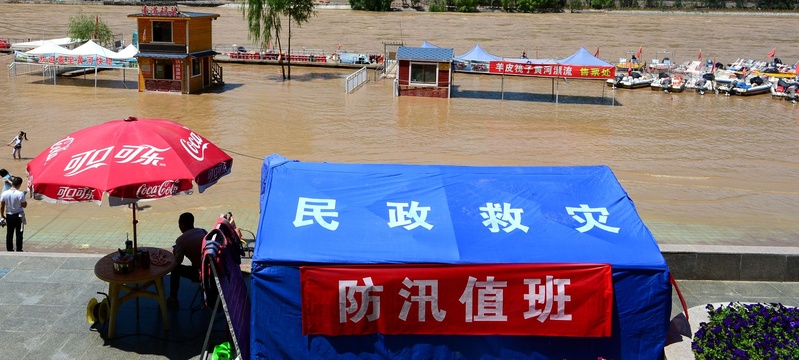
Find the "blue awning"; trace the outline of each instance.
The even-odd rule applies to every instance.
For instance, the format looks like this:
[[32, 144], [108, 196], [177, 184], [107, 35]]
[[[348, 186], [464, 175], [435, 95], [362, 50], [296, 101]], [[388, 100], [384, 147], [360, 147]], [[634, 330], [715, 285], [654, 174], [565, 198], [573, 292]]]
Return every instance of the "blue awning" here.
[[204, 51], [196, 52], [189, 54], [192, 57], [197, 58], [209, 56], [213, 56], [221, 53], [219, 53], [213, 50], [206, 50]]
[[190, 55], [186, 54], [180, 54], [160, 53], [139, 53], [134, 57], [139, 58], [145, 58], [168, 59], [184, 59], [188, 57]]

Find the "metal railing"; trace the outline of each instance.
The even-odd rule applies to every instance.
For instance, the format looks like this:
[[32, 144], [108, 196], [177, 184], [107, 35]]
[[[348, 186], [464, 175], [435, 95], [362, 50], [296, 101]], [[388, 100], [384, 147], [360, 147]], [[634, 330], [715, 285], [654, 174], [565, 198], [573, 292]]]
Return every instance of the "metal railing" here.
[[398, 60], [394, 60], [386, 59], [383, 64], [384, 68], [384, 74], [388, 74], [393, 72], [397, 66], [398, 64]]
[[368, 81], [368, 76], [367, 67], [364, 66], [360, 69], [346, 78], [346, 89], [345, 89], [348, 94], [352, 92]]

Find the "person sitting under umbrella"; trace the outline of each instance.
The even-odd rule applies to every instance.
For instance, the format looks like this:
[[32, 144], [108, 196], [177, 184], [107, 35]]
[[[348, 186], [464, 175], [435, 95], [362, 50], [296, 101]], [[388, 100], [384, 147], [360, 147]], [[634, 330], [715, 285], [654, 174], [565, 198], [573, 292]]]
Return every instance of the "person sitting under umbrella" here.
[[[182, 233], [176, 240], [173, 249], [175, 260], [177, 265], [173, 270], [170, 277], [170, 295], [167, 301], [167, 306], [172, 309], [179, 308], [178, 294], [181, 277], [185, 277], [194, 282], [200, 282], [200, 276], [202, 252], [206, 230], [194, 227], [194, 215], [188, 211], [180, 215], [178, 222], [179, 229]], [[191, 265], [182, 265], [184, 257], [190, 259]]]

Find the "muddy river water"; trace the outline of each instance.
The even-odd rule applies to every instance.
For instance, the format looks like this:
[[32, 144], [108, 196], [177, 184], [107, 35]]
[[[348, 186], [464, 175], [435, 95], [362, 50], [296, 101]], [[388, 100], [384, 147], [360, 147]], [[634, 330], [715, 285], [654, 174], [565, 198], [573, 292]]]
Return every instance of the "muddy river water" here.
[[[292, 67], [292, 81], [283, 81], [277, 66], [223, 64], [225, 87], [219, 91], [195, 95], [137, 93], [135, 72], [101, 71], [96, 88], [93, 75], [58, 80], [56, 86], [36, 75], [0, 75], [0, 141], [10, 141], [20, 129], [28, 132], [30, 141], [24, 143], [23, 156], [29, 159], [66, 134], [80, 128], [128, 116], [164, 118], [180, 121], [229, 152], [234, 158], [233, 173], [202, 194], [150, 202], [139, 217], [140, 239], [177, 236], [176, 215], [185, 210], [193, 212], [209, 227], [221, 211], [238, 213], [242, 227], [256, 228], [261, 163], [272, 152], [303, 161], [477, 165], [608, 165], [614, 171], [660, 244], [795, 246], [799, 239], [799, 106], [764, 95], [744, 97], [689, 93], [669, 94], [647, 90], [611, 90], [598, 82], [583, 81], [557, 82], [558, 105], [551, 100], [552, 81], [455, 73], [452, 99], [393, 97], [391, 80], [374, 80], [352, 94], [344, 94], [344, 79], [353, 70]], [[596, 13], [529, 14], [482, 13], [478, 14], [409, 12], [371, 13], [346, 10], [319, 10], [309, 23], [293, 28], [293, 49], [347, 49], [373, 53], [383, 52], [383, 42], [401, 41], [412, 47], [427, 41], [463, 54], [477, 44], [495, 55], [517, 57], [524, 48], [530, 57], [563, 58], [584, 47], [610, 62], [641, 46], [645, 61], [668, 51], [676, 62], [696, 59], [701, 48], [702, 55], [727, 64], [739, 58], [765, 59], [771, 49], [786, 63], [799, 61], [799, 50], [793, 38], [775, 29], [798, 18], [760, 14]], [[0, 4], [0, 37], [37, 39], [65, 37], [69, 17], [79, 13], [98, 15], [129, 43], [138, 6]], [[128, 210], [84, 204], [58, 205], [33, 201], [28, 209], [27, 239], [54, 237], [81, 217], [106, 225], [102, 230], [121, 238], [129, 230]], [[233, 7], [187, 9], [221, 14], [213, 29], [215, 49], [222, 52], [239, 43], [251, 47], [240, 8]], [[0, 164], [15, 174], [25, 174], [25, 161], [12, 161], [10, 147]], [[1, 55], [3, 70], [12, 60], [11, 56]]]

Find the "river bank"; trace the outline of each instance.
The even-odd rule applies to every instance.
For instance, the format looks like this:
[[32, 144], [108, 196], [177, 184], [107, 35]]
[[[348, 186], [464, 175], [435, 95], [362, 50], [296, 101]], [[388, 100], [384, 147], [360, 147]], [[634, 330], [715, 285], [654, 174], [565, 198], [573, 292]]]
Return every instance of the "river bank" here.
[[[565, 7], [561, 13], [587, 14], [598, 13], [634, 14], [694, 15], [715, 15], [738, 16], [748, 16], [755, 15], [785, 17], [799, 17], [799, 11], [763, 11], [755, 9], [693, 9], [685, 8], [681, 9], [671, 8], [635, 9], [583, 9], [571, 10]], [[68, 5], [110, 5], [133, 6], [142, 5], [141, 0], [0, 0], [0, 4], [45, 4]], [[180, 5], [192, 7], [234, 7], [238, 8], [242, 6], [242, 1], [230, 0], [192, 0], [176, 2]], [[351, 10], [348, 0], [316, 0], [315, 10]], [[394, 11], [426, 12], [426, 8], [403, 7], [402, 1], [396, 1], [391, 4]], [[499, 7], [480, 7], [477, 12], [484, 13], [507, 13]]]

